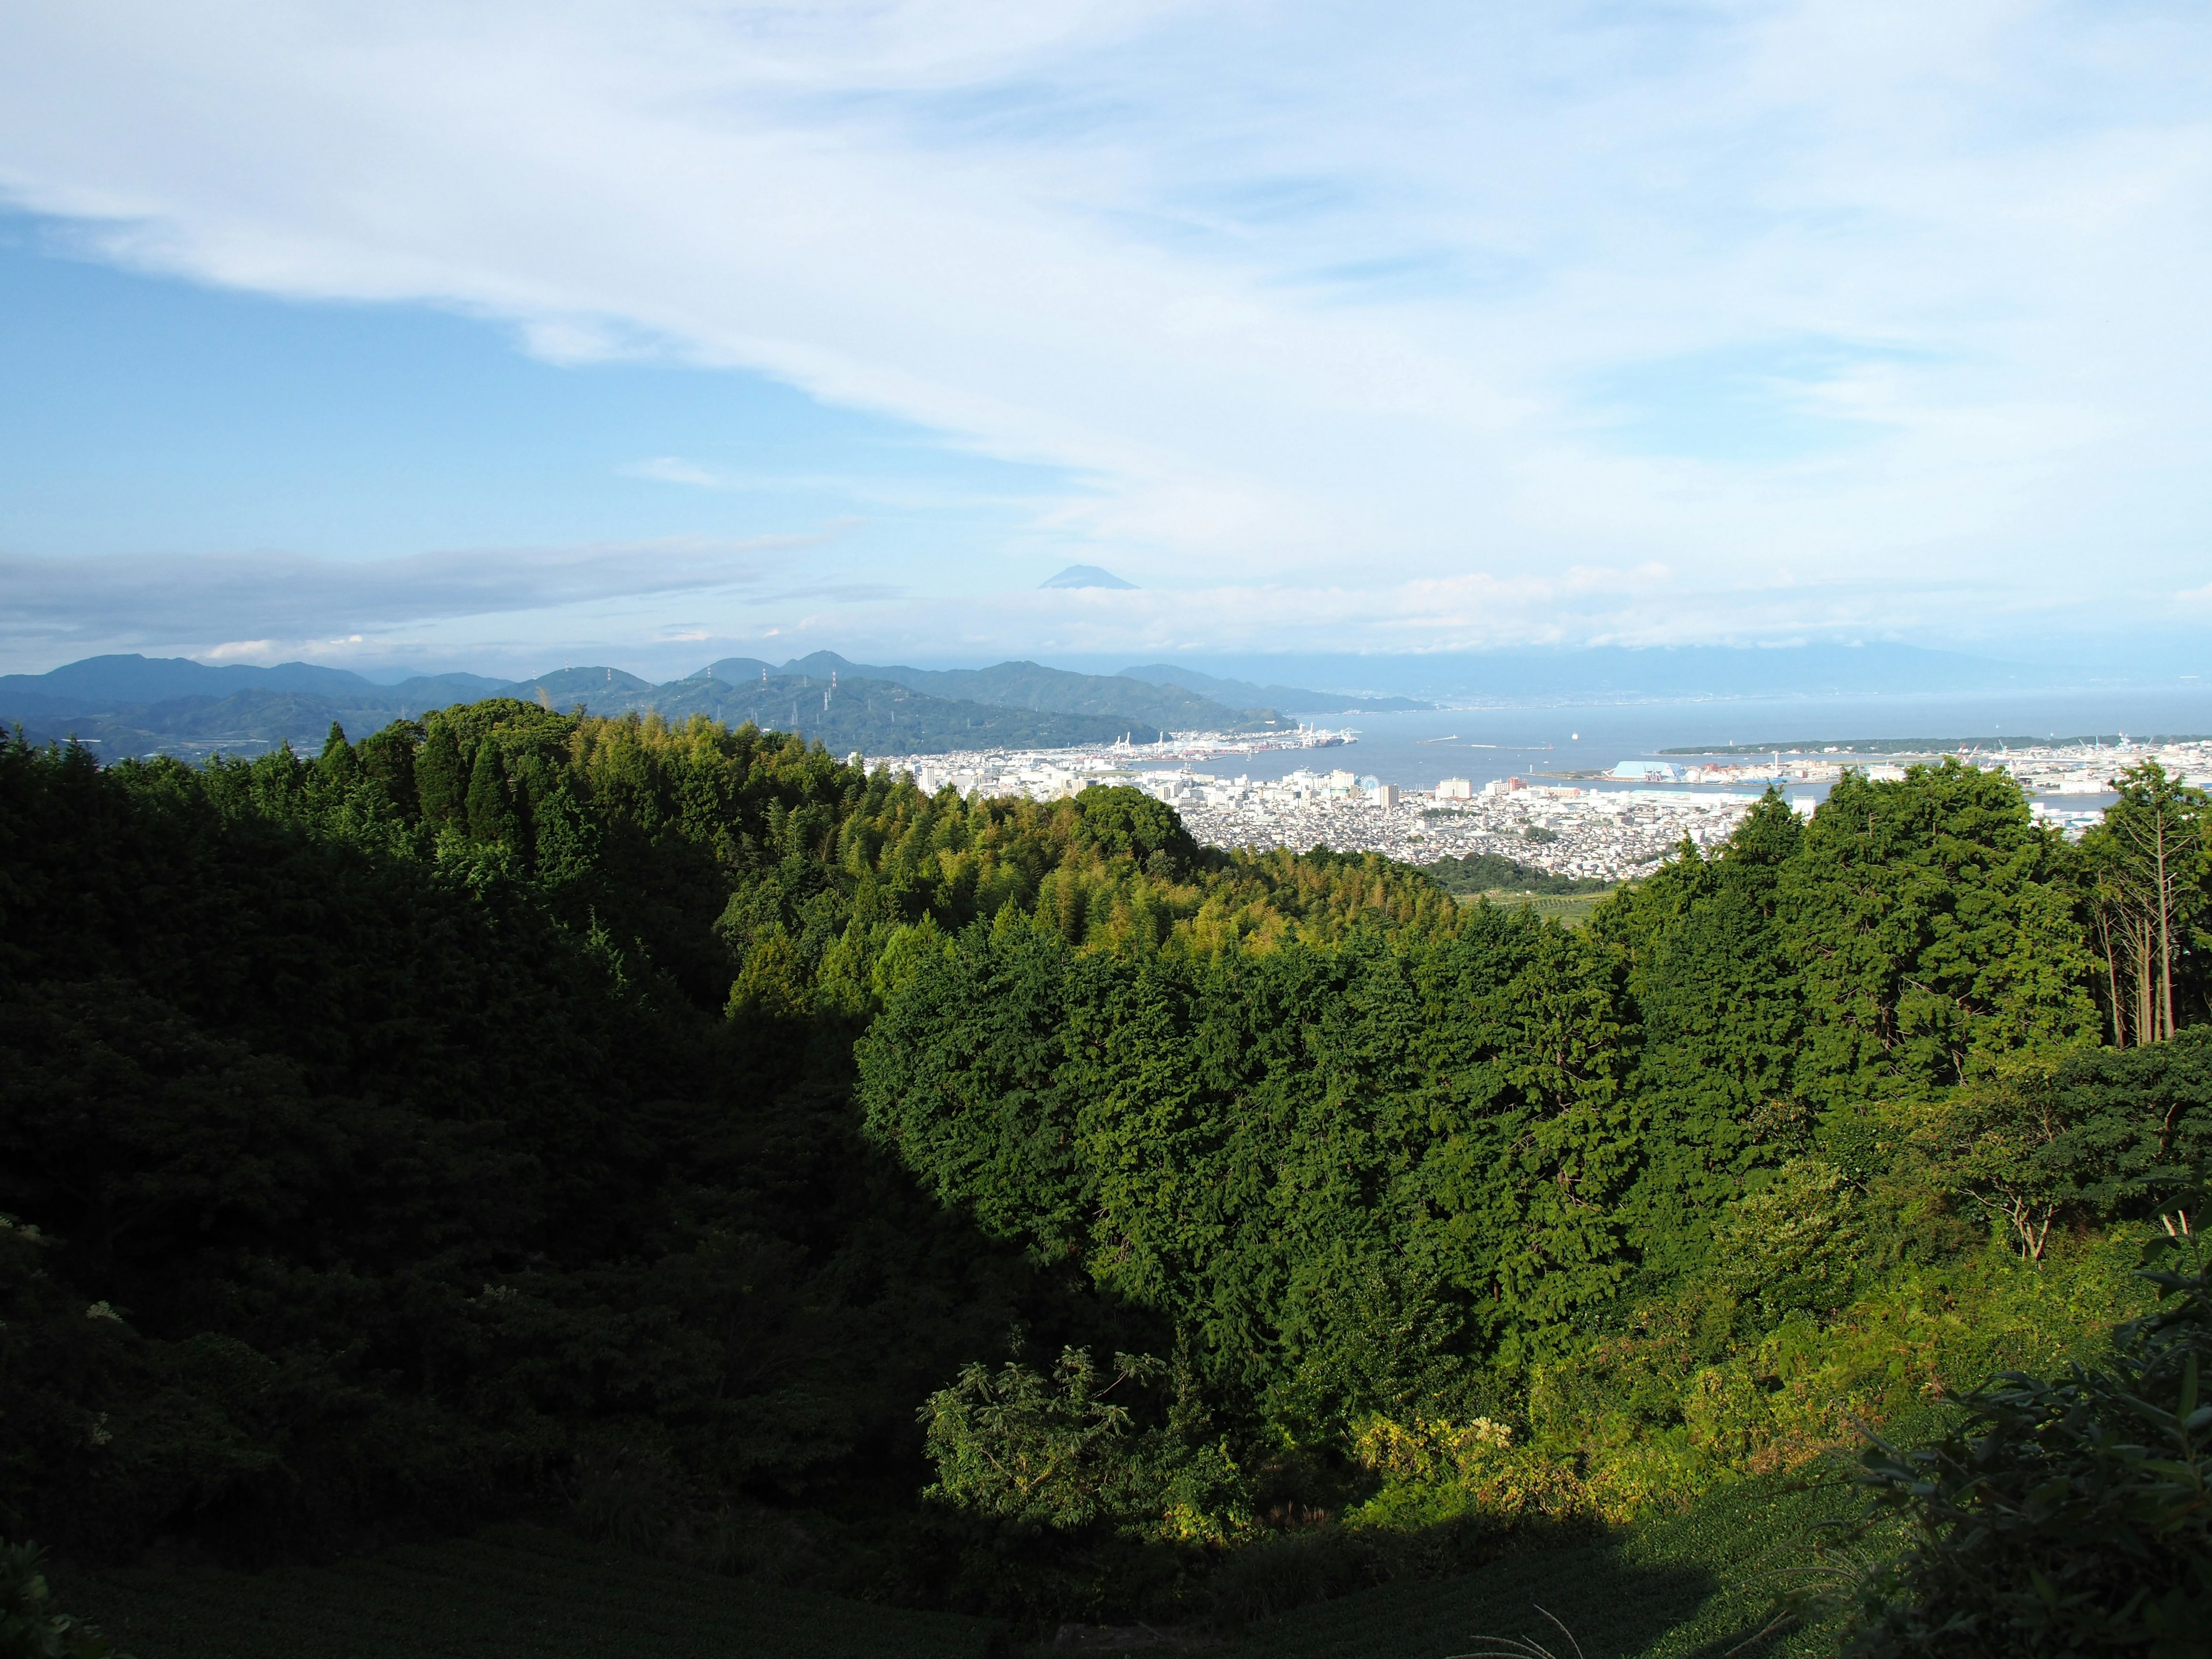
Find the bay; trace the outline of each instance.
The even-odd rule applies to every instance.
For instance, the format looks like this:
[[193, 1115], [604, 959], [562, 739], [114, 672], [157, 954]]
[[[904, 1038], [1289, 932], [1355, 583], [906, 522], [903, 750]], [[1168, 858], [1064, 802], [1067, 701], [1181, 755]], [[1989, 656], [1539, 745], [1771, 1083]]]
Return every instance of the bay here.
[[1316, 724], [1353, 732], [1353, 740], [1341, 747], [1227, 757], [1198, 766], [1218, 775], [1273, 780], [1301, 768], [1326, 770], [1340, 767], [1409, 789], [1431, 789], [1443, 777], [1466, 778], [1478, 787], [1494, 778], [1610, 769], [1622, 760], [1660, 757], [1661, 750], [1750, 744], [1814, 744], [1867, 738], [1978, 739], [1990, 750], [2077, 736], [2170, 737], [2212, 733], [2212, 690], [2178, 689], [1741, 699], [1499, 705], [1323, 718]]

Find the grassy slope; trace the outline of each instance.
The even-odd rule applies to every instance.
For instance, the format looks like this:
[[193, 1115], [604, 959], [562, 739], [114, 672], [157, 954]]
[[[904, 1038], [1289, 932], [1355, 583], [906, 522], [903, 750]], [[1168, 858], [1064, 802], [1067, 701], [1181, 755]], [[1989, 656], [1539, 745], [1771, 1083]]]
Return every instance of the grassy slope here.
[[[585, 1544], [563, 1533], [509, 1526], [446, 1546], [408, 1546], [325, 1568], [282, 1568], [260, 1574], [147, 1568], [58, 1577], [62, 1603], [97, 1621], [142, 1659], [912, 1659], [984, 1654], [994, 1626], [959, 1616], [903, 1612], [729, 1577]], [[1810, 1559], [1809, 1534], [1818, 1522], [1852, 1512], [1854, 1500], [1840, 1482], [1754, 1482], [1712, 1495], [1686, 1513], [1638, 1525], [1611, 1540], [1511, 1556], [1464, 1577], [1391, 1583], [1254, 1626], [1233, 1652], [1240, 1659], [1439, 1659], [1468, 1651], [1484, 1636], [1536, 1639], [1565, 1659], [1575, 1650], [1533, 1609], [1540, 1606], [1563, 1620], [1589, 1659], [1717, 1659], [1759, 1630], [1775, 1593]], [[1745, 1649], [1747, 1654], [1804, 1659], [1833, 1651], [1827, 1632], [1796, 1631]]]
[[1540, 917], [1559, 921], [1570, 927], [1578, 927], [1586, 922], [1597, 906], [1611, 896], [1612, 889], [1601, 892], [1570, 896], [1530, 895], [1500, 890], [1486, 893], [1455, 896], [1463, 906], [1484, 902], [1510, 908], [1527, 905]]
[[[1682, 1514], [1641, 1523], [1612, 1540], [1510, 1557], [1464, 1577], [1395, 1583], [1277, 1619], [1251, 1631], [1241, 1652], [1253, 1659], [1437, 1659], [1468, 1652], [1483, 1636], [1533, 1641], [1568, 1659], [1576, 1649], [1534, 1609], [1540, 1606], [1564, 1623], [1589, 1659], [1718, 1659], [1760, 1630], [1775, 1595], [1811, 1562], [1811, 1531], [1820, 1522], [1857, 1513], [1857, 1500], [1840, 1478], [1831, 1476], [1808, 1483], [1755, 1481], [1714, 1494]], [[1807, 1656], [1833, 1652], [1832, 1632], [1796, 1629], [1743, 1649], [1746, 1655]]]
[[509, 1526], [442, 1546], [408, 1546], [327, 1567], [275, 1569], [258, 1575], [204, 1570], [132, 1569], [82, 1577], [56, 1574], [58, 1603], [91, 1620], [141, 1659], [930, 1659], [982, 1654], [993, 1627], [981, 1620], [878, 1607], [648, 1559], [547, 1530]]

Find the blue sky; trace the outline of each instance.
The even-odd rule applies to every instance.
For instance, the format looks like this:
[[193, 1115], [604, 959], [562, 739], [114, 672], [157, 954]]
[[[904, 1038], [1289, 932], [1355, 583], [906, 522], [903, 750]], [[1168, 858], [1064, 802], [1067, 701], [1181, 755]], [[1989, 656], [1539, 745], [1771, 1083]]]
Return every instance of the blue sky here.
[[[728, 653], [830, 648], [925, 660], [1888, 637], [1990, 649], [2102, 652], [2137, 634], [2186, 641], [2212, 611], [2212, 14], [2187, 4], [1753, 4], [1343, 7], [1136, 0], [867, 0], [861, 3], [255, 6], [94, 0], [15, 16], [0, 96], [0, 668], [35, 670], [100, 650], [524, 670], [572, 657], [669, 673]], [[1078, 561], [1121, 573], [1135, 592], [1036, 591], [1045, 575]]]

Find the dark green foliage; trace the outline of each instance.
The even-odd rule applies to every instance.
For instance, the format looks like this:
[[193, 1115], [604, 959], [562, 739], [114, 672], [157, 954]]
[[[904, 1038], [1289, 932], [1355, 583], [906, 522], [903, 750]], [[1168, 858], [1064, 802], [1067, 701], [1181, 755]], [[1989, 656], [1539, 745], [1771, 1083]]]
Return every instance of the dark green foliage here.
[[1822, 1523], [1849, 1516], [1855, 1506], [1840, 1485], [1758, 1480], [1724, 1488], [1682, 1513], [1655, 1515], [1626, 1528], [1539, 1529], [1535, 1537], [1498, 1532], [1444, 1540], [1431, 1535], [1359, 1538], [1323, 1529], [1292, 1532], [1231, 1562], [1217, 1578], [1217, 1592], [1233, 1623], [1267, 1620], [1248, 1638], [1247, 1649], [1279, 1659], [1436, 1659], [1469, 1653], [1480, 1632], [1538, 1640], [1565, 1659], [1575, 1651], [1537, 1608], [1559, 1618], [1589, 1658], [1718, 1659], [1732, 1651], [1771, 1659], [1828, 1659], [1837, 1647], [1833, 1625], [1793, 1625], [1766, 1643], [1754, 1640], [1768, 1621], [1774, 1589], [1809, 1553]]
[[[289, 757], [192, 772], [168, 762], [100, 771], [78, 752], [1, 754], [0, 1205], [25, 1224], [0, 1232], [2, 1514], [89, 1553], [122, 1552], [171, 1528], [252, 1556], [393, 1524], [457, 1522], [545, 1498], [595, 1432], [682, 1449], [686, 1501], [817, 1491], [889, 1444], [914, 1455], [913, 1402], [1020, 1310], [1024, 1273], [969, 1243], [850, 1135], [832, 1050], [817, 1064], [805, 1030], [767, 1050], [720, 1018], [732, 966], [711, 926], [765, 828], [764, 811], [865, 787], [818, 756], [764, 744], [750, 825], [740, 796], [685, 823], [686, 783], [641, 728], [606, 731], [580, 782], [566, 746], [585, 727], [519, 704], [433, 718], [425, 745], [471, 784], [437, 839], [406, 811], [408, 768]], [[409, 748], [403, 731], [354, 751], [383, 763]], [[800, 885], [852, 885], [817, 862]]]
[[44, 1552], [33, 1542], [10, 1543], [0, 1538], [0, 1659], [130, 1659], [103, 1637], [99, 1628], [71, 1615], [53, 1610], [45, 1570]]
[[2076, 1050], [2053, 1068], [2021, 1068], [1912, 1110], [1904, 1127], [1906, 1145], [1950, 1189], [1972, 1199], [2030, 1260], [2040, 1257], [2053, 1227], [2148, 1217], [2154, 1209], [2143, 1182], [2157, 1172], [2212, 1156], [2212, 1028], [2185, 1029], [2171, 1041], [2138, 1048]]
[[1103, 1382], [1086, 1350], [1067, 1348], [1048, 1378], [1012, 1359], [994, 1370], [973, 1363], [951, 1385], [933, 1394], [920, 1413], [939, 1478], [924, 1497], [1024, 1526], [1074, 1531], [1106, 1522], [1139, 1536], [1223, 1542], [1226, 1531], [1218, 1517], [1249, 1508], [1245, 1480], [1224, 1444], [1207, 1439], [1208, 1423], [1188, 1376], [1179, 1376], [1164, 1411], [1148, 1411], [1147, 1385], [1160, 1382], [1168, 1368], [1146, 1357], [1116, 1354], [1112, 1378]]
[[1449, 919], [1448, 902], [1382, 861], [1202, 857], [1158, 803], [970, 803], [842, 766], [817, 749], [747, 730], [583, 720], [505, 700], [452, 709], [352, 742], [333, 731], [318, 759], [97, 767], [82, 752], [6, 748], [0, 763], [0, 1208], [21, 1223], [0, 1231], [0, 1517], [96, 1556], [177, 1532], [246, 1559], [557, 1501], [606, 1446], [670, 1473], [655, 1503], [666, 1528], [724, 1501], [896, 1508], [926, 1481], [915, 1404], [1016, 1322], [1068, 1319], [1062, 1288], [932, 1205], [893, 1164], [857, 1139], [847, 1097], [850, 1036], [949, 927], [1007, 914], [1062, 942], [1218, 951], [1242, 938], [1331, 937], [1358, 913]]
[[1619, 1086], [1625, 1058], [1602, 966], [1565, 934], [1522, 914], [1478, 910], [1456, 935], [1391, 947], [1378, 939], [1211, 959], [1108, 953], [1079, 957], [1030, 929], [972, 929], [908, 979], [860, 1044], [861, 1096], [870, 1127], [942, 1198], [1046, 1261], [1078, 1261], [1103, 1289], [1169, 1316], [1204, 1374], [1237, 1401], [1304, 1431], [1435, 1390], [1455, 1356], [1559, 1319], [1608, 1289], [1621, 1272], [1618, 1231], [1595, 1202], [1628, 1176], [1631, 1123]]
[[1561, 876], [1497, 854], [1475, 854], [1445, 857], [1420, 867], [1448, 891], [1460, 896], [1498, 892], [1558, 895], [1597, 893], [1609, 890], [1615, 884], [1595, 878]]
[[439, 720], [428, 726], [414, 769], [422, 817], [429, 825], [441, 826], [454, 822], [465, 807], [467, 783], [458, 739], [450, 722]]
[[2090, 1049], [2070, 1055], [2042, 1088], [2071, 1142], [2059, 1156], [2089, 1212], [2100, 1218], [2151, 1215], [2156, 1209], [2145, 1180], [2158, 1170], [2191, 1166], [2212, 1157], [2212, 1027], [2181, 1030], [2169, 1042], [2128, 1050]]
[[[792, 1659], [983, 1659], [997, 1632], [981, 1620], [877, 1607], [788, 1587], [768, 1578], [734, 1579], [708, 1566], [678, 1564], [536, 1527], [501, 1526], [466, 1540], [409, 1545], [322, 1566], [285, 1565], [255, 1573], [154, 1566], [104, 1571], [65, 1581], [64, 1589], [144, 1659], [725, 1659], [732, 1655]], [[715, 1565], [726, 1569], [744, 1559], [747, 1538], [724, 1518], [702, 1541]]]
[[1806, 1010], [1805, 1051], [1797, 1074], [1808, 1099], [1829, 1107], [1886, 1091], [1928, 1090], [1989, 1073], [2002, 1057], [2094, 1041], [2099, 1026], [2090, 988], [2097, 973], [2074, 855], [2063, 842], [2030, 822], [2018, 787], [2008, 777], [1946, 762], [1941, 768], [1916, 768], [1905, 781], [1876, 782], [1847, 773], [1806, 831], [1802, 853], [1784, 863], [1777, 892]]
[[1959, 1425], [1924, 1449], [1879, 1445], [1867, 1455], [1868, 1479], [1883, 1499], [1911, 1521], [1913, 1538], [1900, 1559], [1868, 1584], [1856, 1654], [2034, 1655], [2122, 1650], [2161, 1656], [2203, 1655], [2212, 1644], [2212, 1285], [2193, 1236], [2154, 1240], [2159, 1310], [2117, 1333], [2110, 1362], [2051, 1380], [2008, 1374], [1968, 1396]]
[[1799, 818], [1771, 793], [1741, 823], [1720, 856], [1708, 860], [1689, 848], [1594, 920], [1590, 936], [1614, 958], [1642, 1026], [1642, 1047], [1632, 1089], [1646, 1116], [1644, 1164], [1628, 1206], [1637, 1242], [1653, 1265], [1674, 1272], [1696, 1265], [1714, 1211], [1807, 1144], [1810, 1125], [1796, 1076], [1807, 1018], [1790, 925], [1782, 910], [1781, 883], [1804, 842]]
[[250, 763], [95, 765], [76, 750], [0, 750], [0, 1520], [96, 1559], [167, 1540], [246, 1562], [550, 1510], [596, 1540], [884, 1595], [1021, 1614], [1258, 1607], [1298, 1572], [1339, 1588], [1486, 1559], [1509, 1530], [1612, 1520], [1833, 1444], [1844, 1412], [1948, 1383], [1929, 1354], [1996, 1274], [2030, 1307], [2046, 1269], [2108, 1306], [2087, 1263], [2148, 1214], [2137, 1179], [2212, 1140], [2212, 1044], [2097, 1049], [2112, 961], [2095, 930], [2094, 866], [2032, 820], [2013, 785], [1954, 766], [1843, 787], [1809, 826], [1771, 796], [1716, 854], [1682, 853], [1572, 933], [1522, 907], [1458, 903], [1428, 876], [1370, 855], [1234, 855], [1195, 846], [1169, 808], [1127, 789], [1045, 804], [936, 796], [752, 726], [590, 718], [497, 699]]
[[1093, 787], [1083, 790], [1076, 800], [1086, 839], [1109, 856], [1131, 856], [1148, 870], [1164, 874], [1189, 871], [1198, 861], [1198, 847], [1171, 808], [1133, 787]]

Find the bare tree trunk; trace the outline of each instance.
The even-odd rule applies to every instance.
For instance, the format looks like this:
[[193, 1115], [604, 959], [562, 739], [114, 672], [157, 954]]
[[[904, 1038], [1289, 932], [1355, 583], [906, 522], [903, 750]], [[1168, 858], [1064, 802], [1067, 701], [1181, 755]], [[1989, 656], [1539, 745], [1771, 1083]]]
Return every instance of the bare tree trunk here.
[[2149, 921], [2147, 917], [2137, 917], [2134, 927], [2135, 939], [2134, 963], [2136, 981], [2136, 1046], [2145, 1046], [2156, 1040], [2150, 955]]
[[2117, 1048], [2126, 1047], [2124, 1010], [2121, 1003], [2116, 957], [2114, 954], [2109, 908], [2100, 902], [2096, 908], [2097, 923], [2107, 966], [2110, 1015], [2113, 1031], [2113, 1046]]
[[2163, 1039], [2171, 1040], [2174, 1031], [2172, 971], [2172, 956], [2171, 933], [2173, 895], [2167, 872], [2167, 829], [2162, 813], [2157, 827], [2156, 871], [2158, 886]]

